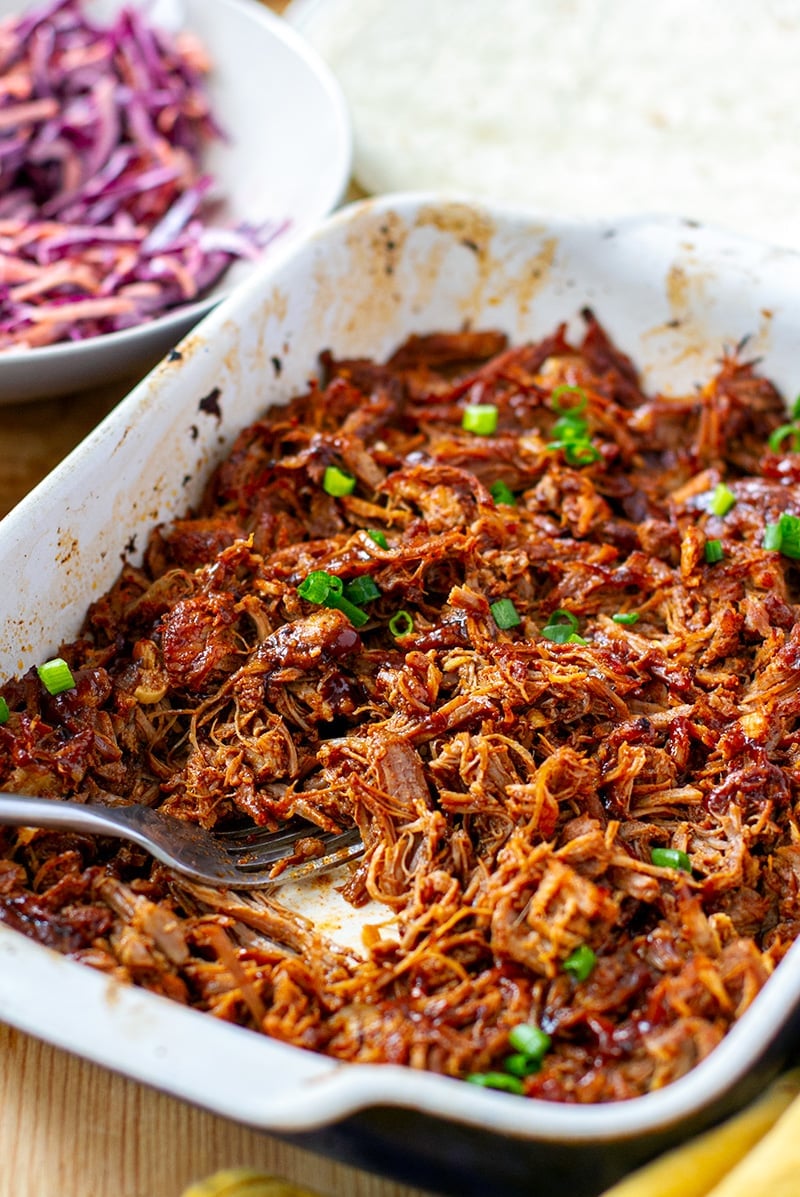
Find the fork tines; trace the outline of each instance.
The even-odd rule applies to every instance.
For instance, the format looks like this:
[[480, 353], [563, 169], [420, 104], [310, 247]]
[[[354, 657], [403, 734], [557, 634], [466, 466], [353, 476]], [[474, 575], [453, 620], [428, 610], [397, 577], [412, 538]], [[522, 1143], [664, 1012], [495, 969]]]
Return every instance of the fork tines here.
[[[352, 827], [342, 831], [325, 831], [311, 824], [295, 822], [277, 831], [252, 826], [216, 832], [215, 836], [234, 864], [239, 868], [246, 870], [256, 870], [288, 858], [293, 862], [313, 864], [317, 861], [334, 856], [347, 860], [351, 854], [348, 849], [359, 847], [361, 842], [358, 828]], [[299, 854], [295, 851], [298, 841], [310, 841]], [[311, 850], [313, 844], [319, 850]]]

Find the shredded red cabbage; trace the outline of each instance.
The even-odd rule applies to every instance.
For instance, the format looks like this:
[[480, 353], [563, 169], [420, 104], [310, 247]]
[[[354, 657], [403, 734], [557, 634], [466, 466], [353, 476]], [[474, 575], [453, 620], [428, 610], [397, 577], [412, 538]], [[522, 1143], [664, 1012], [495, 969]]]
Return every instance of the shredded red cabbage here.
[[223, 137], [210, 108], [205, 85], [211, 63], [194, 35], [155, 29], [137, 9], [123, 8], [110, 26], [100, 26], [83, 12], [80, 0], [55, 0], [22, 16], [0, 21], [0, 351], [89, 338], [153, 320], [167, 310], [202, 297], [235, 258], [254, 258], [285, 226], [220, 228], [213, 224], [213, 179], [202, 171], [203, 153], [211, 140]]

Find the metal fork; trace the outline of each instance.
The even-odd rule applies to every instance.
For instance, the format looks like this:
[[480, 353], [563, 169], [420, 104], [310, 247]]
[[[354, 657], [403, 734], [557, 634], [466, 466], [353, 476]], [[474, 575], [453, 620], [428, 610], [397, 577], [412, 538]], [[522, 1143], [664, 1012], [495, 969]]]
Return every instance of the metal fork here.
[[[301, 879], [327, 871], [361, 854], [364, 847], [356, 827], [340, 832], [325, 832], [307, 822], [294, 821], [278, 832], [270, 832], [256, 826], [215, 833], [145, 806], [135, 804], [113, 807], [0, 792], [0, 825], [59, 829], [119, 838], [137, 843], [161, 862], [190, 879], [223, 888], [260, 889]], [[295, 858], [282, 869], [279, 862], [293, 858], [296, 841], [310, 838], [320, 841], [324, 851], [297, 863]]]

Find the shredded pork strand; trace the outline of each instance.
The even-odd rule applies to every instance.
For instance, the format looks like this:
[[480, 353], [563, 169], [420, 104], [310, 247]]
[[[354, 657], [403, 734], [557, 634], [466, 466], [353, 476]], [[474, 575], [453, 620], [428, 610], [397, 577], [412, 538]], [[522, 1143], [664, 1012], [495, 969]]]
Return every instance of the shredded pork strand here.
[[[94, 801], [147, 803], [210, 828], [244, 817], [271, 828], [299, 815], [315, 830], [358, 825], [367, 850], [342, 881], [345, 898], [368, 909], [361, 953], [338, 946], [279, 899], [187, 888], [133, 846], [44, 831], [0, 829], [0, 920], [94, 968], [281, 1040], [350, 1061], [394, 1062], [458, 1077], [504, 1066], [510, 1029], [523, 1021], [541, 1026], [553, 1040], [539, 1070], [523, 1080], [525, 1094], [568, 1103], [629, 1099], [672, 1082], [709, 1054], [756, 996], [798, 933], [800, 738], [800, 574], [793, 558], [763, 547], [765, 526], [800, 513], [800, 456], [769, 449], [769, 435], [787, 419], [780, 394], [739, 351], [727, 353], [707, 385], [683, 397], [644, 394], [634, 368], [588, 311], [578, 344], [561, 327], [540, 343], [512, 347], [495, 331], [412, 336], [385, 364], [322, 354], [319, 380], [242, 432], [196, 509], [153, 531], [142, 564], [126, 563], [113, 589], [90, 607], [80, 638], [61, 647], [77, 686], [53, 698], [33, 670], [3, 686], [11, 716], [0, 729], [0, 785], [9, 790]], [[297, 588], [312, 570], [376, 585], [357, 629], [345, 611], [304, 600]], [[587, 397], [582, 417], [593, 453], [571, 466], [555, 432], [554, 394]], [[499, 424], [489, 436], [463, 431], [464, 407], [475, 403], [495, 405]], [[331, 465], [356, 480], [351, 494], [329, 495], [322, 482]], [[563, 966], [581, 946], [597, 956], [585, 979]], [[564, 644], [542, 633], [565, 610], [576, 627]], [[686, 853], [692, 870], [652, 862], [655, 847]], [[492, 605], [511, 600], [520, 623], [499, 627]], [[720, 516], [710, 498], [723, 481], [735, 502]], [[705, 560], [709, 541], [720, 542], [722, 560]], [[495, 500], [490, 489], [501, 481], [514, 496]]]

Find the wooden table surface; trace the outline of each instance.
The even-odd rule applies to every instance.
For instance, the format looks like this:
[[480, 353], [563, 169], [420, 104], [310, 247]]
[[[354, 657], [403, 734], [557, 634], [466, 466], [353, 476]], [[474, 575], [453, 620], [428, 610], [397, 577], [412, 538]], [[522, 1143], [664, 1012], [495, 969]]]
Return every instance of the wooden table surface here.
[[[324, 1197], [422, 1197], [420, 1191], [385, 1181], [278, 1142], [273, 1138], [204, 1112], [0, 1025], [0, 1197], [178, 1197], [190, 1182], [223, 1168], [254, 1167], [309, 1187]], [[134, 385], [133, 381], [70, 397], [0, 407], [0, 515], [5, 515], [110, 409]]]

